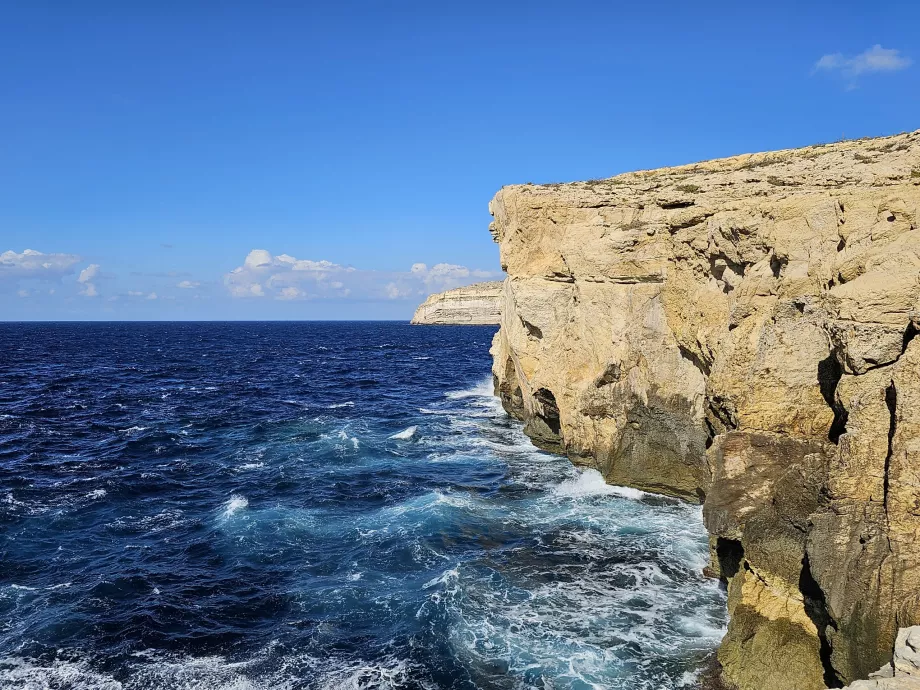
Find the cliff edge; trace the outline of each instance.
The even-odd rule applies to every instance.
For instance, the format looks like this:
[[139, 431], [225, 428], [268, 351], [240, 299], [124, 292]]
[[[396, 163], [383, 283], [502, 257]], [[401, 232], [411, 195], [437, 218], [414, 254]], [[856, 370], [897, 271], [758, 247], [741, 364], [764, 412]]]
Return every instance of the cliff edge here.
[[712, 548], [711, 572], [727, 582], [730, 625], [719, 652], [725, 681], [745, 690], [807, 690], [840, 686], [868, 675], [891, 660], [898, 628], [920, 623], [920, 338], [914, 337], [920, 328], [920, 132], [737, 157], [586, 182], [504, 187], [491, 202], [492, 231], [505, 272], [501, 325], [493, 344], [495, 388], [507, 412], [523, 420], [534, 443], [601, 470], [609, 481], [703, 502]]
[[412, 324], [423, 325], [448, 325], [452, 324], [473, 325], [492, 325], [500, 323], [500, 312], [502, 297], [502, 281], [478, 283], [430, 295], [417, 309], [411, 321]]

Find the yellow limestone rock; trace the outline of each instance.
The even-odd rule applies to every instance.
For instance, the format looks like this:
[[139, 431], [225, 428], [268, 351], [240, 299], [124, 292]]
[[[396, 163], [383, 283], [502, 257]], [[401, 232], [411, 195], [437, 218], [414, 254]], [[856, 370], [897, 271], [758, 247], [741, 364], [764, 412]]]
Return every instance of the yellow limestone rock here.
[[865, 677], [891, 659], [897, 628], [920, 623], [920, 338], [913, 338], [920, 328], [920, 131], [902, 135], [736, 157], [585, 182], [504, 187], [491, 202], [492, 230], [507, 277], [502, 288], [501, 325], [492, 346], [496, 390], [509, 413], [523, 420], [534, 443], [602, 471], [609, 481], [702, 502], [712, 542], [713, 571], [729, 582], [731, 623], [720, 653], [726, 680], [744, 689], [787, 690], [835, 687]]
[[430, 295], [417, 309], [411, 321], [412, 324], [434, 324], [447, 325], [452, 324], [475, 325], [485, 325], [498, 324], [500, 320], [501, 297], [502, 285], [501, 281], [483, 282]]

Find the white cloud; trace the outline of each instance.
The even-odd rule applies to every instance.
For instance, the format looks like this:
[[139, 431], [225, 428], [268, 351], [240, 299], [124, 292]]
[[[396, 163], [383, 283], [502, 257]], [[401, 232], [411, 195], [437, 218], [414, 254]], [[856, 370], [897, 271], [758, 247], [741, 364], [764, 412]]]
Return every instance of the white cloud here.
[[[326, 261], [301, 260], [286, 254], [275, 256], [263, 249], [253, 249], [246, 257], [243, 264], [224, 276], [224, 283], [233, 297], [254, 297], [273, 296], [279, 299], [290, 300], [318, 296], [342, 296], [346, 288], [342, 277], [355, 273], [355, 269]], [[336, 280], [328, 280], [334, 276]]]
[[187, 280], [183, 280], [177, 284], [177, 287], [183, 289], [194, 289], [200, 286], [200, 282]]
[[384, 288], [387, 299], [398, 299], [407, 297], [411, 295], [411, 290], [403, 287], [401, 287], [394, 282], [390, 282]]
[[13, 280], [28, 279], [54, 280], [73, 272], [73, 266], [81, 260], [79, 256], [70, 254], [56, 253], [48, 254], [26, 248], [21, 254], [10, 250], [0, 253], [0, 280], [7, 278]]
[[96, 297], [98, 294], [95, 284], [92, 282], [99, 273], [99, 264], [91, 264], [80, 272], [77, 281], [81, 285], [80, 294], [87, 297]]
[[274, 255], [264, 249], [254, 249], [247, 255], [242, 264], [224, 276], [224, 284], [231, 295], [238, 298], [269, 297], [282, 300], [329, 298], [380, 299], [419, 299], [431, 293], [483, 280], [499, 278], [499, 274], [441, 262], [431, 267], [424, 263], [413, 263], [408, 271], [385, 271], [361, 270], [324, 260], [299, 259], [286, 254]]
[[277, 297], [277, 299], [286, 300], [293, 300], [303, 298], [305, 295], [303, 291], [296, 287], [290, 286], [281, 289], [280, 293]]
[[98, 264], [91, 264], [81, 271], [77, 280], [80, 283], [87, 283], [94, 279], [98, 274], [100, 268]]
[[134, 297], [139, 297], [144, 295], [145, 294], [141, 291], [128, 291], [127, 295]]
[[855, 56], [846, 56], [841, 53], [827, 54], [821, 57], [814, 66], [814, 72], [836, 72], [850, 79], [854, 79], [862, 75], [881, 72], [891, 72], [904, 69], [912, 65], [912, 60], [904, 55], [897, 49], [887, 49], [878, 44]]
[[154, 300], [158, 299], [158, 296], [156, 292], [151, 292], [147, 295], [146, 299], [149, 300]]

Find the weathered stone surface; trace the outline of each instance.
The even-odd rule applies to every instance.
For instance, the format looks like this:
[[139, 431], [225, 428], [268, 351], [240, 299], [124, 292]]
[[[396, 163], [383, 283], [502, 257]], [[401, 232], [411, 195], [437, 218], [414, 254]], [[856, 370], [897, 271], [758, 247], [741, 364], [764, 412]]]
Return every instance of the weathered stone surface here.
[[726, 679], [741, 688], [786, 690], [835, 687], [867, 676], [891, 659], [897, 628], [920, 623], [920, 342], [914, 336], [920, 328], [920, 132], [905, 135], [737, 157], [583, 183], [504, 187], [491, 202], [492, 227], [505, 272], [501, 327], [492, 346], [496, 390], [509, 413], [523, 420], [535, 443], [602, 470], [609, 481], [702, 501], [713, 548], [711, 571], [728, 581], [731, 624], [719, 655]]
[[907, 628], [902, 628], [898, 633], [894, 648], [893, 661], [876, 672], [869, 675], [869, 679], [857, 681], [847, 686], [846, 690], [920, 690], [920, 627], [914, 626]]
[[430, 295], [417, 309], [411, 321], [412, 324], [423, 325], [448, 325], [452, 324], [469, 325], [490, 325], [500, 323], [502, 281], [492, 281], [479, 283]]

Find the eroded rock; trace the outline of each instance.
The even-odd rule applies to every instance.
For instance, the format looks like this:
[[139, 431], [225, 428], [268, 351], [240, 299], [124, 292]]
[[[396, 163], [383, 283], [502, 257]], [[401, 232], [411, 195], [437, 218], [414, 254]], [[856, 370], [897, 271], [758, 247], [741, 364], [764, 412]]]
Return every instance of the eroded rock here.
[[867, 676], [890, 660], [898, 628], [920, 623], [920, 338], [920, 198], [920, 132], [905, 135], [731, 158], [583, 183], [504, 187], [491, 202], [492, 227], [507, 277], [502, 292], [502, 322], [492, 347], [496, 388], [507, 411], [524, 421], [535, 442], [602, 471], [609, 481], [702, 501], [713, 544], [712, 572], [727, 580], [731, 623], [719, 654], [727, 681], [750, 690], [838, 687]]
[[417, 309], [411, 321], [413, 325], [487, 325], [498, 324], [500, 320], [502, 285], [501, 280], [474, 284], [430, 295]]

